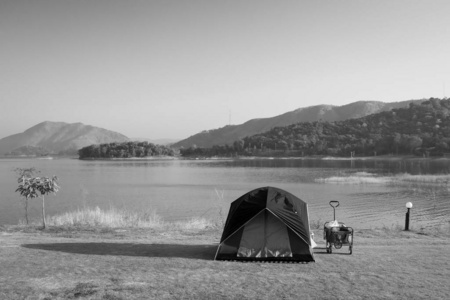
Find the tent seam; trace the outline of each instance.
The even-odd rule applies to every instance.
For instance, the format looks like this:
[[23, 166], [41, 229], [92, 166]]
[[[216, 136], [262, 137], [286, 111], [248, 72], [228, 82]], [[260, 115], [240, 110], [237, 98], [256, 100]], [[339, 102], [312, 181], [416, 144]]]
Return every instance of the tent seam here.
[[[255, 218], [262, 212], [265, 210], [269, 211], [274, 216], [287, 227], [302, 240], [307, 244], [310, 249], [311, 254], [313, 255], [313, 251], [311, 251], [311, 245], [292, 228], [272, 211], [268, 208], [266, 207], [241, 226], [236, 230], [220, 243], [216, 252], [214, 259], [215, 261], [217, 258], [217, 256], [222, 245], [222, 244], [232, 236], [243, 227], [250, 222]], [[308, 229], [310, 232], [309, 223], [309, 211], [308, 214]]]
[[[265, 208], [269, 211], [277, 218], [283, 223], [291, 230], [301, 239], [310, 247], [310, 244], [306, 241], [298, 234], [297, 235], [296, 231], [285, 222], [272, 211], [269, 208]], [[308, 225], [308, 230], [309, 228], [309, 223]]]
[[236, 230], [220, 243], [215, 256], [214, 260], [216, 260], [218, 252], [223, 243], [227, 240], [243, 227], [255, 218], [263, 211], [267, 209], [268, 208], [264, 208], [264, 209], [260, 211], [256, 214], [252, 218], [242, 225]]
[[[310, 225], [309, 210], [308, 204], [306, 203], [308, 222], [308, 226], [310, 237], [311, 239], [311, 230]], [[313, 259], [315, 260], [314, 257], [314, 253], [312, 245], [310, 245], [310, 248]]]

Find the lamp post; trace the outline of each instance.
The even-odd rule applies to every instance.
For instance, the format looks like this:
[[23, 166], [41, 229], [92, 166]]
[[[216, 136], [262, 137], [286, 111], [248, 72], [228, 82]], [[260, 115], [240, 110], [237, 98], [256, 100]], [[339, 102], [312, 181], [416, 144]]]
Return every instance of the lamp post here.
[[405, 231], [409, 231], [409, 226], [410, 214], [410, 210], [412, 207], [413, 206], [411, 202], [407, 202], [406, 205], [407, 210], [406, 214], [405, 223]]

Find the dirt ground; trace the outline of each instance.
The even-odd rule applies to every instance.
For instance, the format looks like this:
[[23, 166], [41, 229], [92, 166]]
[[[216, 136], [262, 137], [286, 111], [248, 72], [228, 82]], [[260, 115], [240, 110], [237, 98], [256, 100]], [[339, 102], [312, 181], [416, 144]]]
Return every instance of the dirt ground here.
[[213, 260], [221, 233], [217, 230], [197, 232], [160, 232], [153, 230], [119, 229], [91, 231], [49, 230], [44, 232], [37, 230], [14, 231], [4, 230], [0, 232], [0, 299], [299, 299], [299, 295], [307, 299], [444, 299], [450, 294], [448, 282], [450, 275], [450, 238], [413, 232], [356, 231], [353, 254], [349, 255], [346, 246], [327, 255], [321, 231], [316, 231], [315, 239], [318, 245], [314, 250], [316, 262], [307, 264], [218, 262]]

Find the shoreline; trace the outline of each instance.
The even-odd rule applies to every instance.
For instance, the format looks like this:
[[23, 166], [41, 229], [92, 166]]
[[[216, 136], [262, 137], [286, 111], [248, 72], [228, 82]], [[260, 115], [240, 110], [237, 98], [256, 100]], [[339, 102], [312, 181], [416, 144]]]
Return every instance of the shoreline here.
[[390, 155], [368, 156], [345, 157], [329, 156], [323, 155], [325, 156], [241, 156], [227, 157], [225, 156], [221, 157], [217, 156], [209, 157], [193, 157], [171, 156], [152, 156], [140, 157], [118, 158], [81, 158], [73, 156], [59, 156], [0, 156], [0, 159], [10, 160], [17, 159], [31, 159], [46, 160], [69, 159], [92, 161], [116, 161], [120, 160], [127, 161], [164, 160], [258, 160], [256, 159], [265, 160], [273, 160], [277, 159], [290, 160], [339, 160], [346, 161], [369, 160], [382, 160], [386, 161], [405, 160], [425, 161], [430, 160], [450, 160], [450, 157], [438, 156], [440, 157], [422, 157], [411, 155]]
[[397, 156], [385, 155], [381, 155], [379, 156], [372, 156], [350, 157], [344, 157], [322, 156], [305, 156], [301, 157], [287, 156], [248, 156], [226, 157], [185, 157], [187, 158], [180, 157], [180, 159], [195, 160], [258, 160], [256, 159], [265, 160], [274, 160], [278, 159], [289, 160], [289, 159], [296, 160], [341, 160], [345, 161], [368, 160], [382, 160], [386, 161], [391, 160], [416, 160], [420, 161], [433, 160], [450, 160], [450, 157], [421, 157], [410, 155], [401, 155]]
[[139, 157], [119, 158], [73, 158], [83, 161], [83, 160], [100, 161], [109, 161], [128, 160], [144, 160], [142, 161], [149, 160], [175, 160], [180, 159], [174, 156], [149, 156], [145, 157]]

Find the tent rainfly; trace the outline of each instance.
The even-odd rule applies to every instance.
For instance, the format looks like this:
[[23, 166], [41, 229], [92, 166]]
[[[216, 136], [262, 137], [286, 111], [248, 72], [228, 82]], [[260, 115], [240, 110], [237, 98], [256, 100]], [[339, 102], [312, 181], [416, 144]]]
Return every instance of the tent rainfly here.
[[249, 192], [232, 202], [230, 208], [218, 249], [214, 260], [259, 261], [313, 262], [315, 262], [311, 242], [307, 204], [295, 196], [281, 189], [270, 187], [262, 187]]

